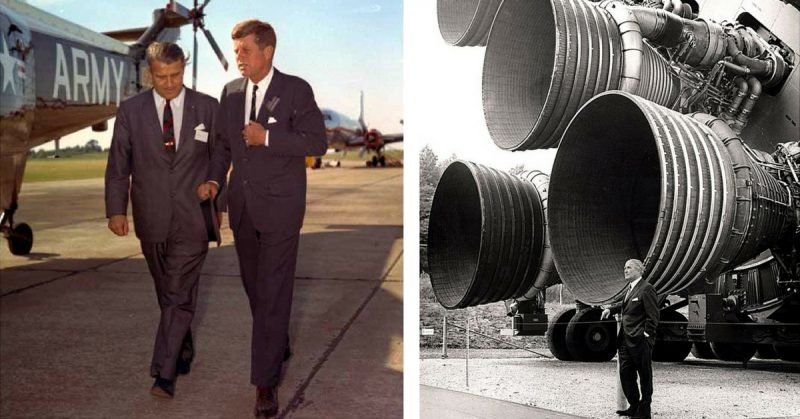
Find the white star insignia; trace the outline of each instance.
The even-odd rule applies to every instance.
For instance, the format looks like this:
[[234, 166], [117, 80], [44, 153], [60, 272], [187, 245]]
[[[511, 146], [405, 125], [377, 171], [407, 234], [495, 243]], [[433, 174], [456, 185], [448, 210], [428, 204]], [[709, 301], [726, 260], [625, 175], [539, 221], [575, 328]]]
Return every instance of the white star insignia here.
[[5, 92], [7, 84], [8, 86], [9, 84], [14, 95], [17, 94], [15, 81], [13, 76], [19, 61], [17, 58], [11, 56], [5, 37], [0, 34], [0, 41], [2, 44], [2, 51], [0, 51], [0, 65], [2, 66], [3, 72], [2, 89], [1, 87], [0, 92]]

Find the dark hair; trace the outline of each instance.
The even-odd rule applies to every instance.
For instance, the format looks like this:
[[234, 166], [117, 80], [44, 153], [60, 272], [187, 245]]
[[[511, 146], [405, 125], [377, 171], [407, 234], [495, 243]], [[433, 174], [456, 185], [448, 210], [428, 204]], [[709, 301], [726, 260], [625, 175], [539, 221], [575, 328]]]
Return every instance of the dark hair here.
[[153, 61], [157, 61], [169, 64], [177, 61], [186, 62], [186, 58], [182, 49], [177, 44], [169, 42], [153, 42], [148, 47], [146, 51], [146, 58], [149, 66]]
[[272, 26], [268, 23], [254, 19], [250, 19], [237, 23], [233, 28], [231, 36], [233, 40], [236, 40], [247, 36], [253, 34], [255, 35], [256, 44], [262, 49], [272, 45], [273, 49], [276, 45], [276, 35]]

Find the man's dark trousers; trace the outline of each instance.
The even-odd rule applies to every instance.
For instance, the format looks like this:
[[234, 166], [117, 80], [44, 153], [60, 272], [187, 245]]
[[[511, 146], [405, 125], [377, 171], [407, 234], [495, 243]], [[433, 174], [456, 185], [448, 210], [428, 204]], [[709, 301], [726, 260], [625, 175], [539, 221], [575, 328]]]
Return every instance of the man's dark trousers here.
[[[652, 376], [652, 344], [646, 339], [642, 339], [638, 342], [631, 342], [629, 338], [621, 338], [617, 340], [619, 345], [618, 350], [620, 365], [619, 372], [623, 391], [628, 402], [632, 406], [639, 406], [638, 412], [642, 414], [649, 414], [652, 400], [653, 387]], [[637, 372], [641, 382], [641, 401], [639, 389], [637, 383]]]
[[287, 337], [292, 302], [293, 288], [299, 241], [299, 230], [260, 232], [256, 230], [246, 209], [242, 215], [240, 225], [233, 231], [243, 284], [249, 300], [253, 320], [251, 358], [251, 383], [261, 387], [278, 386], [285, 351], [288, 344]]
[[166, 242], [141, 242], [141, 247], [153, 279], [161, 313], [150, 370], [151, 376], [174, 380], [176, 376], [176, 368], [178, 360], [190, 361], [193, 357], [193, 343], [190, 327], [194, 315], [197, 299], [199, 278], [208, 248], [208, 243], [181, 239], [170, 233]]

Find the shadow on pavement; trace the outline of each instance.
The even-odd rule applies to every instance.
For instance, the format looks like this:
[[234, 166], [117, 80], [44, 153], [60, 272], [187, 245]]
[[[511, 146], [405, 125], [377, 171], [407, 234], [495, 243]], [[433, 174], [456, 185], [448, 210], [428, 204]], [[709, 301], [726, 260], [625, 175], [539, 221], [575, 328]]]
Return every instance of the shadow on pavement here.
[[[205, 263], [194, 325], [197, 355], [190, 375], [178, 379], [175, 400], [158, 400], [149, 395], [149, 364], [158, 317], [157, 304], [151, 278], [141, 254], [121, 259], [102, 258], [62, 259], [56, 254], [38, 254], [42, 262], [0, 271], [0, 397], [0, 417], [145, 417], [163, 415], [186, 417], [251, 417], [255, 391], [249, 383], [251, 317], [246, 297], [240, 282], [234, 248], [229, 244], [211, 248]], [[402, 226], [332, 225], [302, 234], [290, 333], [294, 357], [289, 361], [279, 396], [284, 417], [313, 417], [357, 414], [366, 417], [402, 417]]]

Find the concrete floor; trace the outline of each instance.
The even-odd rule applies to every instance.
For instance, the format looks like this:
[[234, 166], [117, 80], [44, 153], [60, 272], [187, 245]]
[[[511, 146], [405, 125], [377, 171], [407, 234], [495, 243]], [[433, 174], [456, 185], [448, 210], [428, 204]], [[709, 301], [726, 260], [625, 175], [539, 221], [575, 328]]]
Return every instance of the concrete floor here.
[[[117, 238], [105, 228], [102, 179], [25, 184], [16, 220], [34, 227], [34, 251], [27, 257], [14, 257], [2, 243], [0, 257], [0, 417], [251, 417], [256, 391], [249, 383], [251, 317], [239, 276], [232, 235], [225, 222], [222, 247], [211, 247], [201, 277], [200, 299], [194, 323], [196, 355], [191, 374], [178, 378], [174, 400], [160, 400], [150, 395], [149, 363], [159, 314], [153, 286], [135, 236]], [[310, 172], [307, 214], [301, 240], [290, 335], [294, 355], [288, 363], [279, 393], [282, 418], [331, 417], [402, 417], [402, 330], [403, 243], [402, 214], [402, 168], [367, 169], [353, 166]]]
[[420, 385], [420, 419], [481, 419], [504, 418], [553, 419], [581, 419], [581, 417], [512, 402], [484, 397], [464, 392], [450, 390], [424, 385]]

